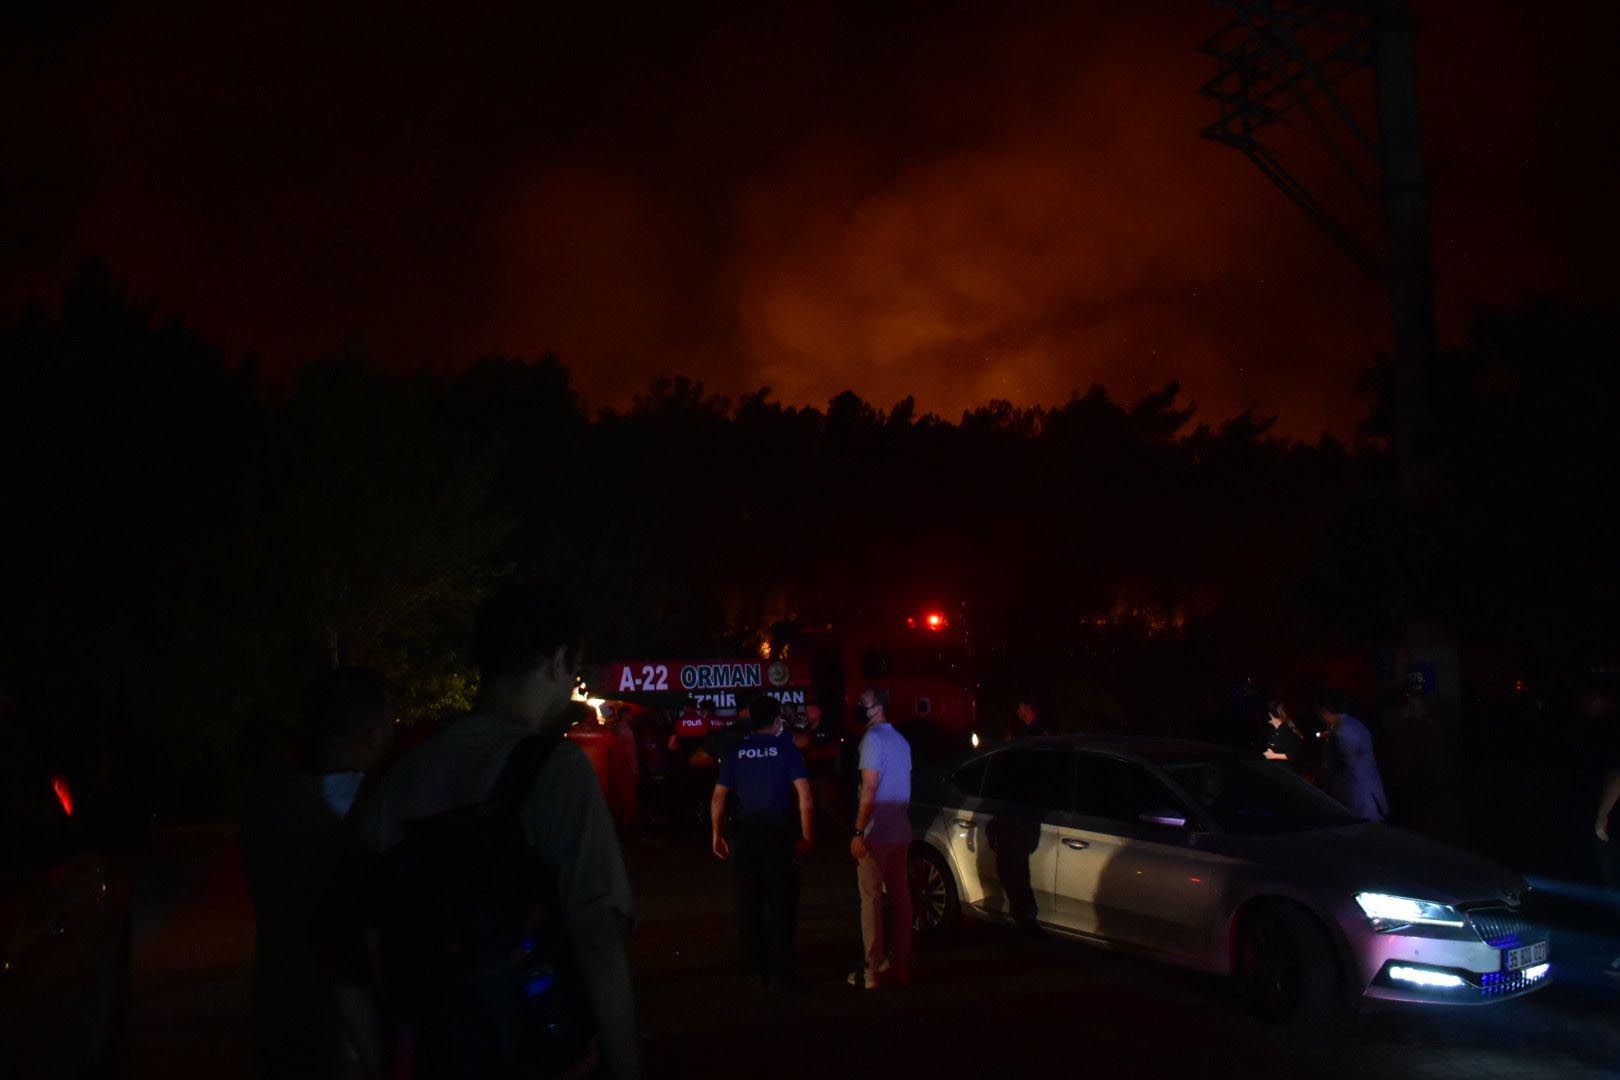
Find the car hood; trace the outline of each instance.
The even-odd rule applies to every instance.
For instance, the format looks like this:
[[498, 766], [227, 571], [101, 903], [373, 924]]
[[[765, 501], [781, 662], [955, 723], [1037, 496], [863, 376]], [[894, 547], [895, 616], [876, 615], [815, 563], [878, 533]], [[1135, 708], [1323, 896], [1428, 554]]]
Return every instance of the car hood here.
[[1523, 877], [1471, 853], [1400, 829], [1374, 823], [1307, 832], [1242, 838], [1251, 858], [1274, 866], [1280, 871], [1329, 882], [1349, 891], [1381, 892], [1452, 904], [1486, 901], [1518, 903], [1527, 887]]

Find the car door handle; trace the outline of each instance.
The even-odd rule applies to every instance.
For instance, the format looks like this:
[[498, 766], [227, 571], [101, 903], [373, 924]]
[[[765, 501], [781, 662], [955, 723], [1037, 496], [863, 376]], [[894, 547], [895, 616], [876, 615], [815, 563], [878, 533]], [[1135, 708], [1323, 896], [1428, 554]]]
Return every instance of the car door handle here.
[[1084, 850], [1090, 847], [1090, 842], [1084, 840], [1073, 838], [1063, 838], [1064, 845], [1074, 850]]
[[966, 830], [970, 830], [976, 828], [976, 822], [969, 819], [958, 819], [953, 822], [954, 827]]

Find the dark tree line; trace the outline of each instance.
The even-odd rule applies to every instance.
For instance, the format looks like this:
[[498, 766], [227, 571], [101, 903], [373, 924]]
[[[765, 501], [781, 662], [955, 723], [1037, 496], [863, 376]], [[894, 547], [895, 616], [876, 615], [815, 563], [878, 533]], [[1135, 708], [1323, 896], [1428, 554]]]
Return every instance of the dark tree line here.
[[1601, 521], [1616, 492], [1613, 452], [1620, 381], [1611, 362], [1615, 320], [1546, 303], [1483, 317], [1469, 347], [1445, 358], [1438, 429], [1447, 483], [1428, 505], [1411, 508], [1398, 497], [1381, 427], [1387, 407], [1378, 370], [1368, 375], [1369, 420], [1355, 442], [1282, 440], [1258, 414], [1204, 422], [1172, 384], [1134, 403], [1117, 402], [1098, 386], [1056, 407], [1027, 409], [993, 401], [952, 421], [919, 412], [909, 399], [884, 410], [845, 392], [820, 409], [788, 407], [763, 389], [733, 402], [681, 377], [656, 381], [625, 410], [590, 411], [558, 359], [487, 358], [457, 370], [394, 377], [358, 354], [309, 363], [291, 389], [276, 389], [180, 324], [159, 320], [102, 266], [89, 264], [56, 305], [29, 310], [0, 335], [0, 495], [7, 541], [0, 675], [57, 754], [85, 771], [147, 785], [176, 807], [229, 800], [245, 767], [288, 730], [301, 683], [322, 664], [373, 663], [391, 675], [412, 718], [464, 707], [473, 689], [461, 650], [470, 609], [494, 582], [522, 573], [564, 578], [588, 600], [595, 656], [715, 655], [753, 647], [774, 621], [842, 624], [941, 605], [974, 642], [988, 703], [1036, 686], [1058, 712], [1114, 725], [1189, 732], [1221, 681], [1242, 675], [1284, 681], [1335, 655], [1379, 648], [1413, 615], [1436, 615], [1519, 664], [1586, 660], [1614, 643], [1615, 545]]

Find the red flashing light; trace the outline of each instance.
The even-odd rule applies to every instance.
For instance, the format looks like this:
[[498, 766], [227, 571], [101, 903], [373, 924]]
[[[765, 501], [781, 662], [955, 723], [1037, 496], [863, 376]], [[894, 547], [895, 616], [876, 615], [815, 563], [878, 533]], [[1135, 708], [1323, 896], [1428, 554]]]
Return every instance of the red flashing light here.
[[52, 778], [52, 787], [57, 799], [60, 804], [65, 815], [71, 818], [73, 814], [73, 800], [71, 790], [67, 780], [64, 776], [58, 775]]
[[936, 612], [930, 612], [925, 617], [925, 623], [930, 630], [939, 630], [944, 628], [947, 624], [946, 620], [943, 614]]

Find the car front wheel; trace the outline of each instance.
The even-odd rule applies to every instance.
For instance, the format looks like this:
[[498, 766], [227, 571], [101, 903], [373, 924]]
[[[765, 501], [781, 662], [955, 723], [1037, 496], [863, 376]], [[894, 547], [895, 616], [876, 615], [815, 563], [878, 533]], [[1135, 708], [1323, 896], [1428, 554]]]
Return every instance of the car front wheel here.
[[1323, 1019], [1334, 1007], [1336, 990], [1336, 968], [1329, 943], [1322, 929], [1305, 910], [1285, 902], [1267, 902], [1254, 905], [1242, 918], [1236, 942], [1235, 971], [1251, 1007], [1265, 1018], [1282, 1024]]
[[912, 894], [914, 931], [921, 935], [937, 935], [946, 933], [955, 927], [961, 915], [953, 878], [941, 855], [925, 845], [920, 844], [913, 847], [908, 860], [908, 871]]

